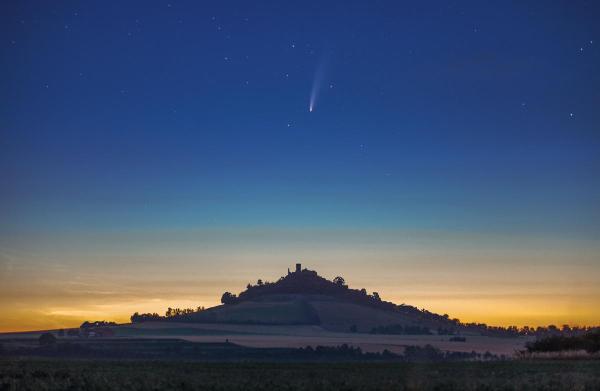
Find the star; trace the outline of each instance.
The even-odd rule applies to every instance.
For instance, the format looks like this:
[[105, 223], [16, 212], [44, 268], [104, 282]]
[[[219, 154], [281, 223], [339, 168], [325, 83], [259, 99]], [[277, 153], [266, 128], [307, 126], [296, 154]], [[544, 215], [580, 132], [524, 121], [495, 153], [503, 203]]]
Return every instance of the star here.
[[574, 118], [574, 113], [570, 112], [572, 113], [569, 114], [570, 118]]

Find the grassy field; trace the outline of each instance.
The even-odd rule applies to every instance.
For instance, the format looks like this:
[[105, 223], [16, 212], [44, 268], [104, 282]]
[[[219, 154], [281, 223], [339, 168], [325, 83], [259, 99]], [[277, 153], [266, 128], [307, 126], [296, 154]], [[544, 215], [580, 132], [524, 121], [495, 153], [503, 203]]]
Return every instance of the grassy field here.
[[600, 361], [533, 361], [426, 363], [317, 363], [313, 364], [271, 363], [206, 363], [142, 361], [105, 361], [21, 360], [0, 360], [0, 390], [190, 390], [194, 389], [203, 390], [410, 390], [423, 389], [488, 390], [492, 389], [513, 390], [600, 390]]

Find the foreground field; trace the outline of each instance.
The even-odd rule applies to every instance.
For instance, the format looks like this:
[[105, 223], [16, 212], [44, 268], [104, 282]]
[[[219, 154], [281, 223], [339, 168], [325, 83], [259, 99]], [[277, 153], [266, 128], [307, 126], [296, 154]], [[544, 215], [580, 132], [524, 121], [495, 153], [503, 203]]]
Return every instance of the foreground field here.
[[419, 363], [317, 363], [313, 364], [251, 363], [213, 363], [118, 361], [76, 361], [0, 360], [0, 390], [99, 390], [103, 389], [124, 390], [270, 390], [274, 389], [295, 390], [393, 390], [440, 389], [481, 390], [485, 389], [522, 390], [530, 389], [559, 390], [594, 390], [600, 388], [600, 361], [517, 361], [495, 362]]

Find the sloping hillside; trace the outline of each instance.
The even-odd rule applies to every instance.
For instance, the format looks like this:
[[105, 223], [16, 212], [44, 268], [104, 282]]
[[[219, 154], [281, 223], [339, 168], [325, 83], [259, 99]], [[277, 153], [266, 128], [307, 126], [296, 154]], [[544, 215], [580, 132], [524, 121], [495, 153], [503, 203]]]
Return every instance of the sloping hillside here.
[[309, 324], [320, 324], [319, 318], [314, 309], [305, 298], [299, 297], [291, 297], [287, 298], [275, 297], [271, 298], [263, 296], [262, 300], [251, 300], [239, 302], [235, 304], [217, 306], [206, 310], [178, 317], [177, 320], [183, 322], [214, 323], [266, 324], [294, 325]]
[[419, 323], [402, 314], [378, 309], [345, 301], [337, 300], [315, 300], [309, 302], [319, 317], [322, 327], [328, 330], [346, 332], [351, 330], [358, 332], [368, 332], [377, 327], [394, 325], [411, 326], [417, 325]]
[[385, 326], [395, 326], [430, 329], [434, 331], [441, 330], [457, 330], [460, 326], [445, 317], [405, 305], [399, 305], [381, 300], [377, 293], [369, 294], [363, 289], [350, 289], [340, 276], [331, 281], [319, 276], [316, 272], [299, 268], [273, 283], [259, 281], [256, 285], [248, 285], [247, 289], [236, 295], [226, 292], [222, 298], [223, 305], [196, 312], [179, 314], [168, 319], [177, 322], [224, 323], [290, 325], [320, 325], [327, 330], [342, 331], [368, 332], [375, 328]]

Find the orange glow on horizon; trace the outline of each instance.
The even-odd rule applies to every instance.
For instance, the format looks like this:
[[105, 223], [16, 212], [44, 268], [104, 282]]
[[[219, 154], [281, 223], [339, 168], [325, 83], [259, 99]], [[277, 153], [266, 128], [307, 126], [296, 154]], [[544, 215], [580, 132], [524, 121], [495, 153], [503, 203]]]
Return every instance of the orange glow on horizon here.
[[[259, 278], [274, 282], [299, 260], [309, 269], [330, 280], [339, 275], [343, 276], [351, 288], [377, 291], [384, 300], [411, 305], [466, 322], [476, 322], [499, 326], [600, 325], [600, 273], [597, 256], [600, 251], [595, 242], [536, 239], [443, 233], [368, 231], [268, 231], [252, 230], [219, 232], [132, 233], [128, 236], [100, 235], [72, 240], [71, 236], [50, 238], [47, 245], [40, 239], [28, 242], [30, 252], [4, 254], [5, 261], [0, 270], [0, 307], [4, 308], [0, 322], [0, 332], [78, 327], [85, 320], [101, 320], [127, 322], [133, 313], [156, 312], [163, 315], [168, 307], [191, 308], [217, 306], [224, 291], [237, 293]], [[221, 237], [227, 237], [232, 245], [223, 244]]]
[[[494, 326], [547, 326], [551, 324], [559, 326], [566, 324], [573, 326], [595, 326], [600, 324], [600, 315], [591, 308], [600, 308], [600, 300], [592, 300], [577, 307], [572, 307], [568, 299], [559, 301], [533, 297], [533, 298], [514, 300], [494, 297], [473, 299], [468, 297], [452, 300], [417, 297], [393, 298], [380, 291], [382, 299], [399, 304], [405, 303], [440, 314], [447, 314], [452, 318], [457, 318], [466, 323], [471, 322], [484, 323]], [[213, 298], [201, 297], [195, 300], [174, 297], [167, 299], [159, 299], [148, 301], [138, 301], [95, 304], [83, 303], [79, 306], [43, 307], [26, 309], [8, 308], [11, 313], [0, 321], [0, 332], [11, 332], [45, 330], [77, 327], [85, 321], [105, 320], [120, 323], [129, 323], [129, 318], [134, 312], [145, 313], [158, 313], [163, 315], [168, 307], [179, 308], [194, 308], [201, 306], [208, 308], [219, 304], [216, 294]], [[548, 307], [549, 301], [557, 309], [552, 312], [541, 310]]]

